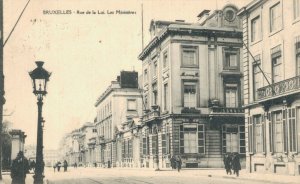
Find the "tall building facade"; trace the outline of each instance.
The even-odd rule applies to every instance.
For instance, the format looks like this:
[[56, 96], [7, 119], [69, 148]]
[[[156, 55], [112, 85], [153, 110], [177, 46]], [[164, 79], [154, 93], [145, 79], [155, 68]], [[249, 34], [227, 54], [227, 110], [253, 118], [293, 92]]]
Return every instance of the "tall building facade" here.
[[223, 153], [240, 153], [243, 167], [245, 163], [245, 138], [244, 113], [242, 108], [244, 95], [241, 89], [243, 85], [243, 66], [240, 62], [242, 58], [242, 35], [241, 22], [237, 14], [238, 9], [233, 5], [227, 5], [221, 10], [212, 11], [205, 10], [199, 14], [199, 23], [187, 23], [181, 20], [172, 22], [166, 21], [152, 21], [150, 25], [150, 32], [152, 39], [139, 55], [139, 59], [142, 61], [143, 79], [142, 83], [144, 108], [140, 141], [141, 141], [141, 165], [150, 168], [164, 168], [170, 166], [170, 157], [179, 155], [182, 159], [184, 167], [223, 167]]
[[245, 44], [243, 48], [243, 59], [242, 63], [244, 71], [244, 98], [246, 131], [247, 159], [247, 170], [250, 172], [258, 172], [277, 173], [295, 175], [300, 173], [300, 158], [299, 154], [300, 150], [300, 80], [299, 76], [300, 72], [300, 0], [255, 0], [240, 10], [238, 14], [242, 17], [243, 25], [243, 40]]
[[[138, 87], [138, 73], [133, 71], [121, 71], [119, 76], [117, 77], [117, 81], [112, 81], [110, 86], [105, 90], [97, 100], [95, 104], [97, 111], [97, 116], [95, 121], [95, 125], [97, 132], [97, 136], [94, 142], [95, 143], [91, 142], [90, 146], [94, 147], [95, 163], [99, 166], [109, 167], [110, 166], [121, 166], [124, 161], [125, 153], [131, 153], [132, 147], [132, 142], [131, 138], [123, 140], [123, 135], [117, 139], [116, 134], [123, 131], [123, 123], [128, 121], [128, 119], [137, 118], [142, 114], [143, 105], [142, 100], [141, 91]], [[128, 157], [132, 154], [126, 154], [126, 162], [133, 161]]]

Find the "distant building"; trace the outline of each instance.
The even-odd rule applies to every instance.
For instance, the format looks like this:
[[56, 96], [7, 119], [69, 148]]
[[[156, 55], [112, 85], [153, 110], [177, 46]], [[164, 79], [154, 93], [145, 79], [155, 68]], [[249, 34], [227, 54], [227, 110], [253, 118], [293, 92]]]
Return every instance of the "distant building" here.
[[[119, 76], [117, 77], [117, 81], [112, 81], [110, 86], [105, 90], [98, 99], [95, 104], [97, 111], [97, 116], [95, 122], [95, 127], [97, 130], [97, 137], [94, 141], [94, 147], [95, 163], [100, 166], [108, 166], [109, 163], [112, 166], [120, 166], [124, 162], [131, 162], [132, 141], [130, 138], [127, 140], [122, 141], [116, 140], [116, 133], [122, 131], [122, 124], [129, 119], [134, 118], [141, 116], [143, 107], [142, 99], [141, 95], [141, 91], [138, 87], [138, 73], [133, 71], [121, 71]], [[126, 160], [124, 157], [123, 151], [127, 153], [126, 156]]]
[[300, 0], [255, 0], [240, 10], [238, 14], [242, 17], [243, 23], [243, 39], [247, 47], [243, 47], [243, 60], [241, 65], [244, 66], [244, 99], [246, 130], [247, 160], [247, 171], [251, 172], [268, 173], [274, 173], [294, 175], [299, 175], [300, 171], [300, 110], [299, 106], [300, 102], [300, 41]]
[[243, 66], [240, 62], [242, 58], [241, 50], [242, 46], [242, 35], [241, 22], [237, 14], [238, 9], [233, 5], [227, 5], [221, 10], [211, 11], [205, 10], [198, 15], [199, 23], [187, 23], [181, 20], [173, 21], [151, 21], [150, 32], [152, 39], [140, 54], [138, 58], [142, 61], [143, 79], [143, 99], [145, 106], [145, 112], [142, 119], [141, 156], [142, 166], [150, 168], [165, 168], [170, 166], [170, 159], [173, 155], [182, 157], [183, 167], [223, 167], [223, 154], [228, 153], [240, 153], [242, 163], [245, 167], [245, 135], [243, 103], [243, 72]]

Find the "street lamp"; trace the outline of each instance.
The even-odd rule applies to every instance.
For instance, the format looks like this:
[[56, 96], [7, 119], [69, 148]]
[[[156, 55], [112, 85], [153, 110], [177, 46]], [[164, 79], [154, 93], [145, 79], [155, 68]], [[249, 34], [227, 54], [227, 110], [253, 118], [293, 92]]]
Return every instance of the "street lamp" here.
[[46, 85], [49, 80], [51, 73], [50, 73], [42, 67], [44, 63], [43, 61], [36, 61], [37, 68], [30, 72], [29, 73], [30, 76], [32, 80], [33, 88], [33, 92], [37, 97], [38, 103], [37, 101], [38, 109], [38, 116], [37, 137], [36, 158], [35, 175], [32, 177], [34, 177], [34, 184], [42, 184], [44, 176], [43, 175], [44, 168], [43, 153], [43, 125], [42, 125], [44, 121], [42, 115], [43, 95], [44, 97], [47, 93], [46, 89]]

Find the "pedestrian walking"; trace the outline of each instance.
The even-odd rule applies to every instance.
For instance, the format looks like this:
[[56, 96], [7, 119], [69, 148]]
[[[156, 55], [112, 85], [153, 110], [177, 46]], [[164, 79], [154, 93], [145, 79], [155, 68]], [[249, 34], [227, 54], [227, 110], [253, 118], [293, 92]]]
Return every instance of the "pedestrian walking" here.
[[53, 164], [54, 173], [56, 171], [57, 163]]
[[182, 163], [181, 157], [178, 155], [176, 159], [176, 166], [178, 170], [178, 172], [180, 172]]
[[13, 161], [11, 169], [11, 172], [12, 184], [25, 184], [25, 182], [26, 174], [29, 173], [29, 163], [26, 157], [24, 157], [24, 155], [22, 151], [20, 151], [17, 156]]
[[172, 155], [170, 159], [170, 161], [172, 169], [176, 169], [176, 159], [174, 155]]
[[227, 176], [229, 173], [231, 175], [232, 174], [231, 169], [232, 166], [230, 165], [232, 164], [231, 161], [232, 163], [231, 155], [230, 155], [226, 153], [224, 156], [223, 160], [224, 164], [224, 165], [226, 172]]
[[64, 170], [65, 173], [67, 170], [68, 164], [66, 160], [65, 159], [63, 164]]
[[59, 160], [57, 163], [57, 171], [60, 172], [61, 162]]
[[241, 169], [239, 154], [237, 153], [236, 152], [233, 156], [232, 161], [232, 168], [234, 172], [234, 175], [235, 173], [237, 177], [239, 176], [239, 172]]
[[77, 163], [75, 161], [74, 166], [74, 168], [77, 168]]

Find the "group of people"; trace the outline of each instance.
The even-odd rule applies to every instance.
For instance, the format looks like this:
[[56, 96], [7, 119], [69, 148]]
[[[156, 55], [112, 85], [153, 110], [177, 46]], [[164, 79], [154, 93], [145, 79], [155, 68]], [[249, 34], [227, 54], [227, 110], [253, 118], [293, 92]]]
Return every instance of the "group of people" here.
[[232, 174], [232, 170], [233, 170], [233, 174], [237, 174], [235, 175], [239, 176], [239, 172], [241, 169], [241, 167], [239, 155], [238, 153], [226, 153], [223, 160], [227, 176], [229, 174], [231, 175]]
[[11, 168], [11, 172], [12, 184], [25, 184], [25, 182], [26, 174], [29, 173], [30, 167], [29, 162], [25, 156], [24, 155], [22, 151], [20, 151], [17, 155], [17, 157], [13, 160]]
[[65, 172], [67, 172], [68, 164], [66, 160], [64, 160], [63, 164], [59, 161], [55, 164], [53, 166], [54, 171], [55, 173], [57, 167], [57, 171], [60, 172], [60, 169], [63, 165], [64, 171]]
[[182, 163], [181, 157], [178, 155], [179, 156], [175, 156], [173, 155], [170, 159], [170, 161], [172, 169], [177, 169], [178, 171], [179, 172], [180, 172]]

